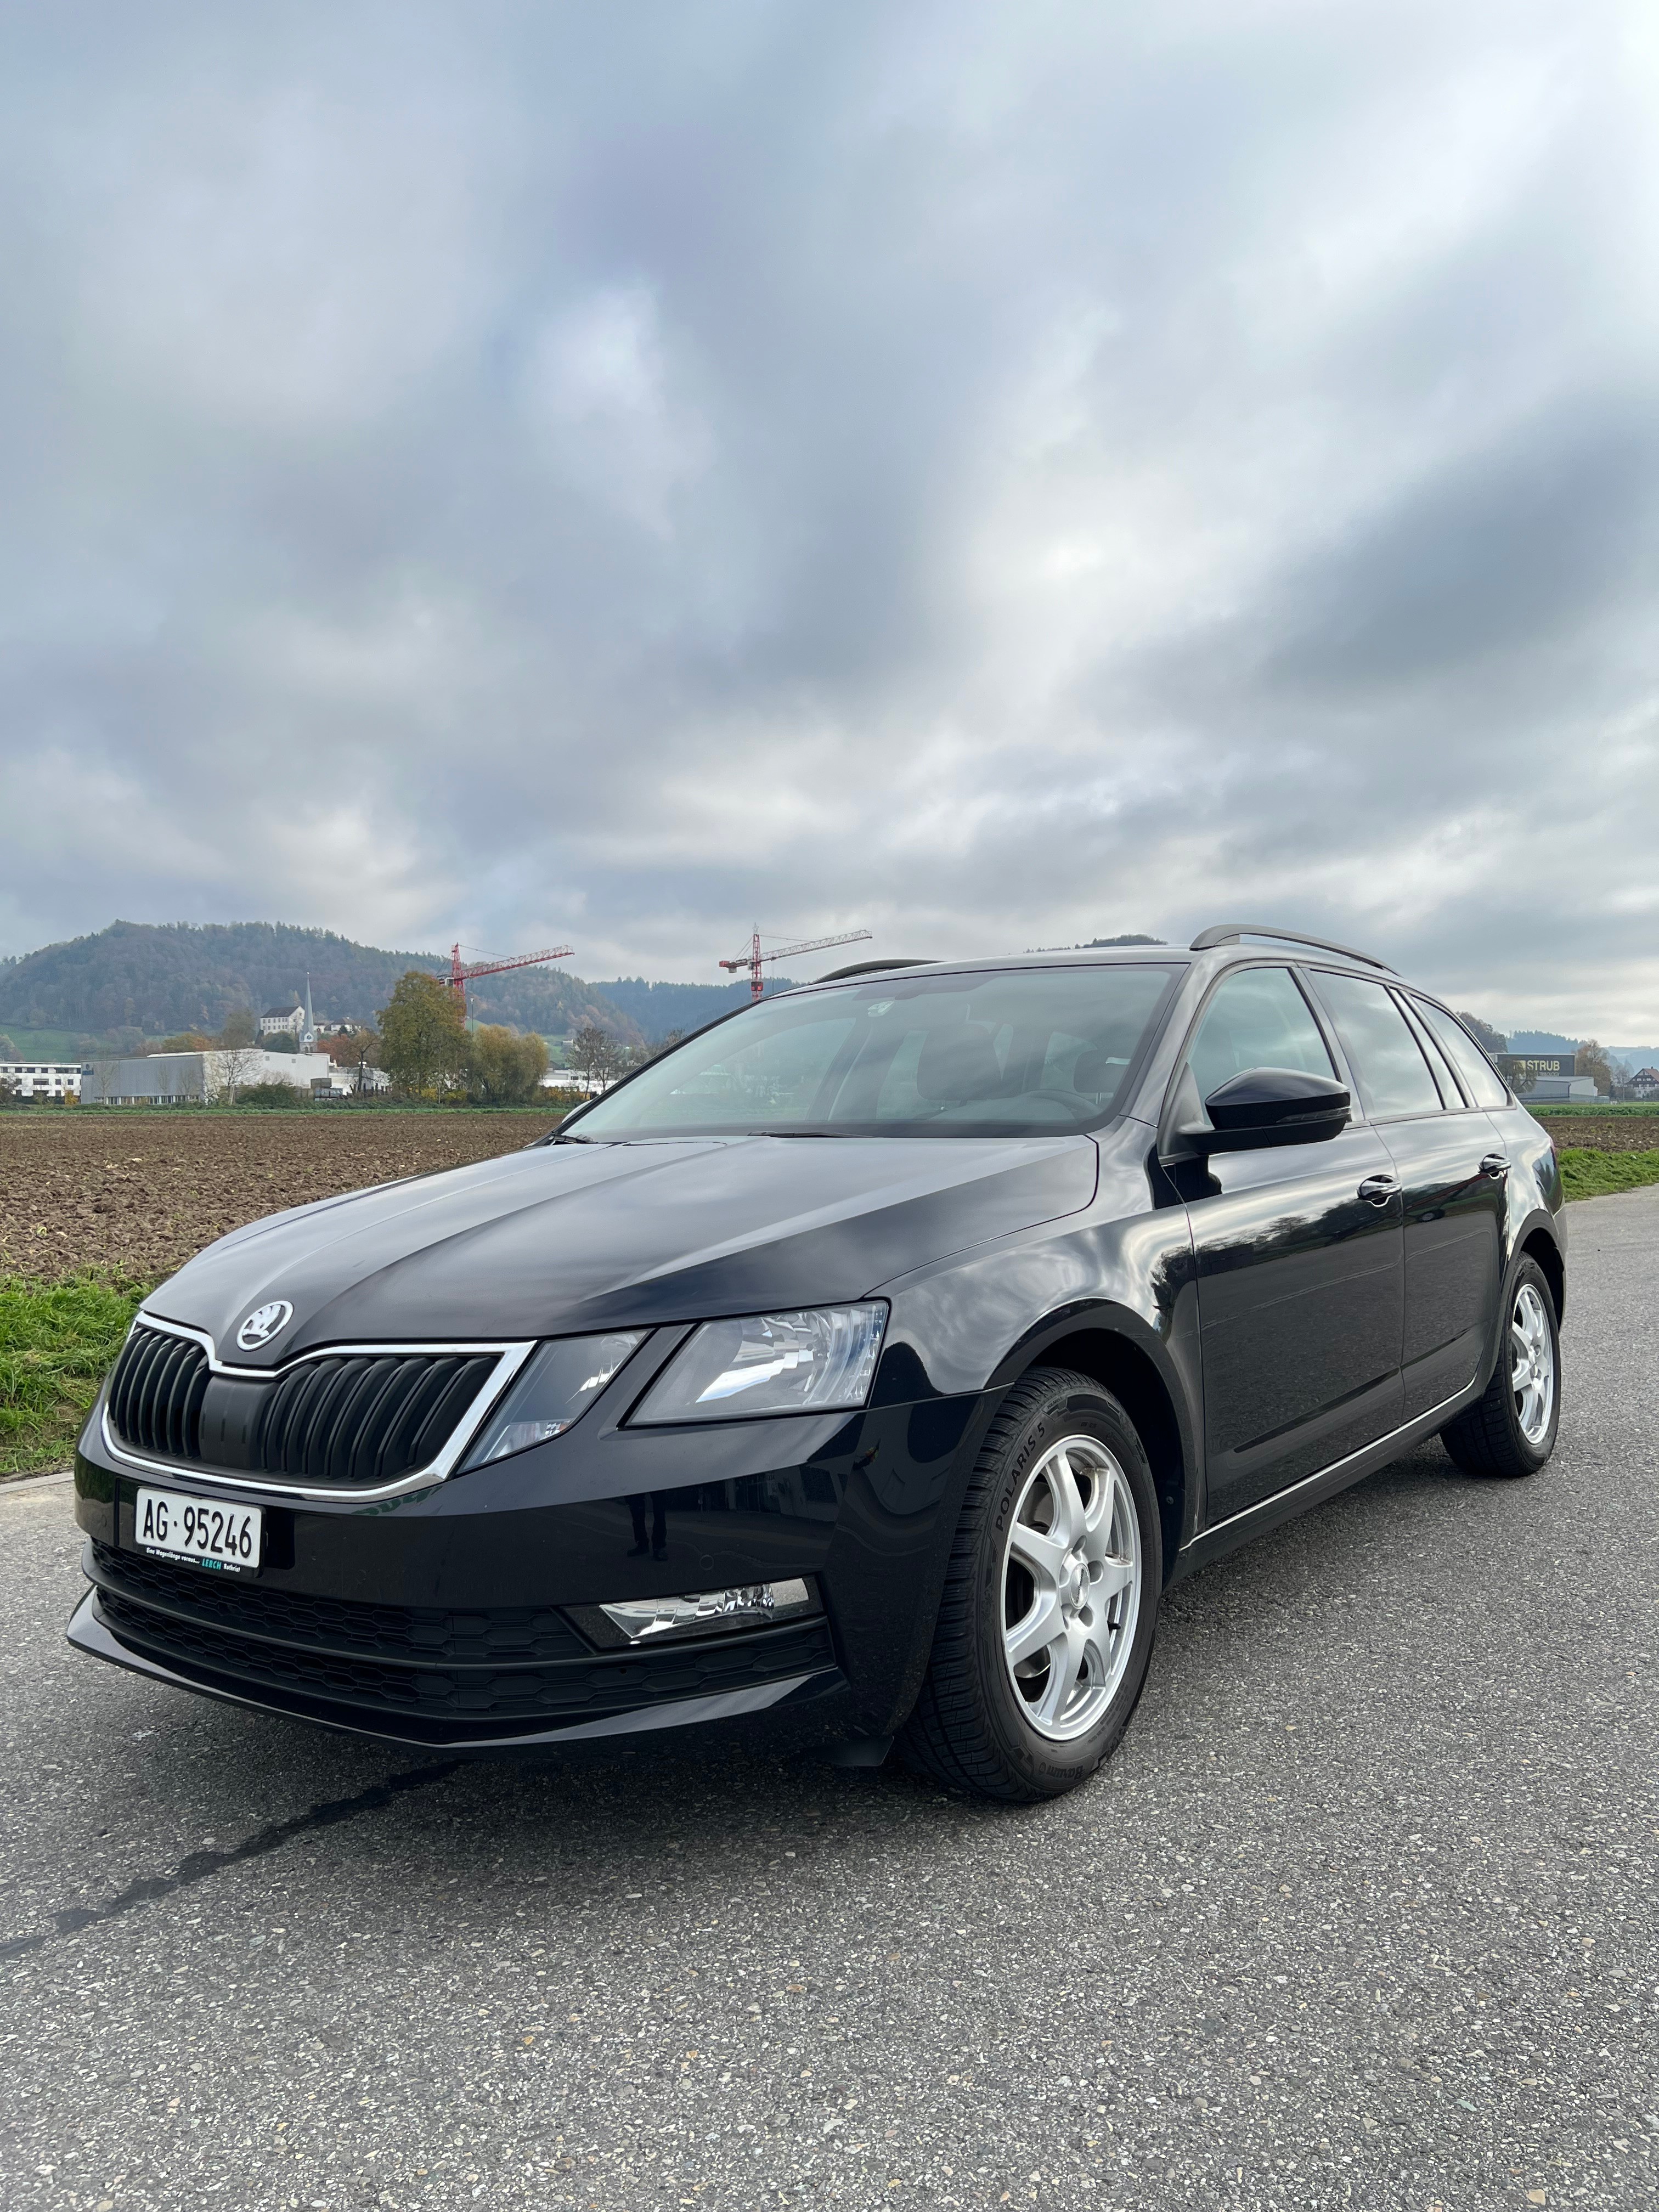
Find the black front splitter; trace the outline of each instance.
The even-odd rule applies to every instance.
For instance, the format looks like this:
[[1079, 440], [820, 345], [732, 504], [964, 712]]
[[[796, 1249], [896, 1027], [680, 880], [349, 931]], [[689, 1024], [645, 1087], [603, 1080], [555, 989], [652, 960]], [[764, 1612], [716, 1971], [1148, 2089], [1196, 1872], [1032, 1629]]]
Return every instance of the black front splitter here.
[[805, 1748], [858, 1735], [849, 1686], [840, 1668], [831, 1668], [724, 1691], [522, 1731], [481, 1736], [454, 1729], [436, 1718], [411, 1728], [325, 1701], [240, 1684], [231, 1676], [183, 1668], [115, 1634], [100, 1613], [96, 1589], [88, 1589], [68, 1625], [67, 1639], [77, 1649], [138, 1674], [209, 1698], [373, 1741], [464, 1757], [510, 1757], [699, 1727], [762, 1737], [779, 1749]]

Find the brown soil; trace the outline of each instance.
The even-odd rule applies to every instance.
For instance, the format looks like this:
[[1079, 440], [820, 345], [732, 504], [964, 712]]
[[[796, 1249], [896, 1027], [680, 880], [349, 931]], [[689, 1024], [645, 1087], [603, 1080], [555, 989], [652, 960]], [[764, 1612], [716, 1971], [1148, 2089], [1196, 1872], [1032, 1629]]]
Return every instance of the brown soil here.
[[520, 1148], [546, 1132], [559, 1117], [531, 1113], [334, 1111], [217, 1116], [177, 1111], [76, 1109], [46, 1116], [0, 1120], [0, 1271], [52, 1283], [88, 1269], [147, 1283], [167, 1276], [211, 1240], [265, 1213], [376, 1183], [496, 1156]]
[[1638, 1112], [1574, 1115], [1551, 1114], [1539, 1117], [1559, 1150], [1583, 1148], [1609, 1152], [1633, 1152], [1659, 1149], [1659, 1115]]

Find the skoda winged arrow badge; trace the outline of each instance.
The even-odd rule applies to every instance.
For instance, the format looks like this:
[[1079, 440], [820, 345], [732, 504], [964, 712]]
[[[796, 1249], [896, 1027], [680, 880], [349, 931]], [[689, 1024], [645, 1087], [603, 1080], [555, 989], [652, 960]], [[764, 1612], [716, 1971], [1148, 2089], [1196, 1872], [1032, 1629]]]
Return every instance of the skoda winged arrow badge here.
[[292, 1316], [293, 1308], [289, 1302], [278, 1300], [261, 1305], [248, 1316], [237, 1332], [236, 1343], [243, 1350], [258, 1350], [274, 1339], [286, 1326]]

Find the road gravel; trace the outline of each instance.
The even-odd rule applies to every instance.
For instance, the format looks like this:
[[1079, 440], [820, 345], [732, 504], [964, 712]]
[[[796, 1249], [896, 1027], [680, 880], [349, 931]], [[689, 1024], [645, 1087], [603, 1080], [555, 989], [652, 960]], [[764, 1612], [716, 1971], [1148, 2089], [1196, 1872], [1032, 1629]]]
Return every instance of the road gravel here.
[[1560, 1449], [1532, 1483], [1479, 1483], [1426, 1448], [1173, 1594], [1137, 1721], [1109, 1770], [1063, 1803], [1015, 1812], [957, 1800], [904, 1772], [784, 1765], [692, 1745], [574, 1767], [470, 1766], [378, 1751], [177, 1695], [71, 1653], [62, 1632], [81, 1583], [63, 1484], [0, 1492], [0, 2197], [9, 2212], [396, 2208], [904, 2206], [1465, 2208], [1646, 2205], [1659, 2197], [1656, 1673], [1659, 1189], [1576, 1206]]

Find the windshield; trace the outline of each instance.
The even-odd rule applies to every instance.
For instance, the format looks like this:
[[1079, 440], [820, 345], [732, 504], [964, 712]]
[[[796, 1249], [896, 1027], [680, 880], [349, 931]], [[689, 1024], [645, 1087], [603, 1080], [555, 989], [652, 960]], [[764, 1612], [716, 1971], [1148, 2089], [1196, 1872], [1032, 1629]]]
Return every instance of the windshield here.
[[1106, 964], [938, 976], [906, 972], [763, 1000], [676, 1049], [572, 1120], [570, 1133], [589, 1139], [663, 1134], [826, 1132], [864, 1135], [1047, 1135], [1096, 1126], [1118, 1110], [1122, 1087], [1176, 976], [1171, 966]]

